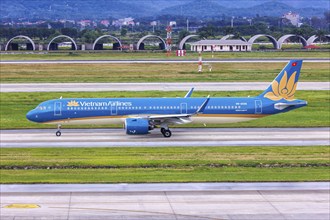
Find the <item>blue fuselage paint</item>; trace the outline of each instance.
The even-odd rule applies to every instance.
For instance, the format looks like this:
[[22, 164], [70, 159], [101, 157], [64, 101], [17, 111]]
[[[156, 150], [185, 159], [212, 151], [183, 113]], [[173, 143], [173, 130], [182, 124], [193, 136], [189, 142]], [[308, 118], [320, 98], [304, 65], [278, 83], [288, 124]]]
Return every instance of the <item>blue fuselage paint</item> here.
[[[154, 115], [167, 115], [194, 114], [207, 98], [77, 98], [68, 99], [59, 99], [46, 101], [41, 103], [34, 109], [27, 113], [27, 118], [31, 121], [41, 123], [49, 123], [56, 124], [78, 122], [81, 124], [86, 124], [102, 122], [102, 119], [110, 118], [123, 119], [129, 117], [134, 117]], [[303, 104], [288, 107], [282, 110], [276, 109], [274, 105], [279, 102], [284, 103], [290, 102], [285, 100], [279, 101], [273, 101], [269, 99], [261, 97], [251, 97], [247, 98], [210, 98], [205, 109], [202, 114], [197, 115], [195, 117], [208, 118], [207, 123], [222, 123], [218, 120], [209, 120], [213, 118], [236, 118], [237, 121], [228, 120], [228, 121], [223, 120], [224, 123], [229, 122], [245, 121], [239, 119], [253, 119], [292, 110], [306, 105], [306, 101], [298, 100]], [[202, 123], [202, 119], [195, 122]], [[100, 121], [92, 121], [97, 118]]]

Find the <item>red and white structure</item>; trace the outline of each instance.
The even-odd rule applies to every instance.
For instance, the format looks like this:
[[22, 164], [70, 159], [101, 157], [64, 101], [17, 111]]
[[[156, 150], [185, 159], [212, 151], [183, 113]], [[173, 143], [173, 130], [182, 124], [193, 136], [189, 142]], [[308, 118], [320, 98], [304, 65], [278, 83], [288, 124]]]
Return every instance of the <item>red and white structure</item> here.
[[172, 28], [171, 26], [167, 26], [166, 31], [167, 31], [166, 46], [167, 55], [170, 55], [172, 48], [171, 49], [172, 45]]
[[185, 56], [186, 54], [186, 50], [177, 50], [176, 52], [176, 56]]
[[199, 52], [198, 65], [198, 71], [199, 73], [202, 72], [202, 59], [201, 52]]

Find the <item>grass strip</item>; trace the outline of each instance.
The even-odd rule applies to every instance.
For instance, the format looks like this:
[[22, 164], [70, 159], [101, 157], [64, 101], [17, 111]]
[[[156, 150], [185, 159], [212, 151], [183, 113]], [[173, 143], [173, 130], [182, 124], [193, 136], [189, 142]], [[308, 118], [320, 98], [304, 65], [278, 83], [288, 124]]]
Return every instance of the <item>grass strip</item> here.
[[[197, 72], [197, 62], [194, 64], [179, 63], [173, 64], [2, 64], [0, 79], [2, 83], [25, 83], [40, 82], [47, 83], [90, 82], [88, 83], [105, 82], [226, 82], [249, 81], [267, 81], [271, 82], [285, 65], [285, 63], [212, 63], [212, 72], [209, 72], [208, 65], [204, 66], [204, 72], [201, 74]], [[309, 63], [305, 62], [303, 66], [300, 77], [300, 81], [329, 81], [330, 62], [316, 63]]]
[[193, 168], [183, 168], [179, 169], [171, 168], [166, 169], [150, 168], [140, 168], [136, 169], [132, 168], [124, 169], [77, 169], [55, 170], [0, 170], [2, 184], [15, 184], [48, 183], [152, 183], [175, 182], [239, 182], [243, 182], [294, 181], [329, 181], [329, 167], [283, 168], [261, 168], [239, 167], [209, 168]]
[[195, 166], [216, 167], [286, 167], [297, 166], [301, 167], [310, 166], [326, 166], [330, 165], [330, 148], [326, 146], [304, 147], [297, 147], [293, 146], [287, 147], [252, 147], [188, 147], [136, 148], [28, 148], [24, 149], [18, 148], [3, 148], [0, 150], [1, 160], [0, 168], [9, 169], [33, 169], [92, 168], [150, 168], [161, 167], [163, 168]]
[[[90, 51], [62, 51], [50, 52], [26, 52], [1, 53], [0, 56], [1, 60], [111, 60], [124, 59], [159, 59], [163, 60], [170, 59], [198, 59], [198, 53], [188, 51], [186, 57], [176, 57], [173, 51], [172, 56], [167, 56], [165, 52], [144, 51], [140, 52], [127, 52], [105, 51], [100, 52]], [[215, 59], [226, 59], [245, 58], [258, 59], [281, 58], [297, 59], [298, 58], [329, 58], [329, 50], [321, 51], [316, 51], [300, 50], [294, 51], [263, 51], [241, 52], [227, 52], [203, 53], [203, 58], [212, 58], [212, 54]]]
[[[158, 91], [128, 92], [121, 92], [116, 92], [54, 92], [32, 93], [0, 93], [0, 118], [1, 129], [45, 128], [54, 128], [54, 126], [33, 123], [28, 121], [25, 117], [26, 113], [37, 106], [41, 102], [52, 99], [56, 99], [62, 96], [65, 98], [78, 98], [76, 97], [87, 98], [118, 97], [118, 98], [129, 97], [182, 97], [186, 92], [170, 91], [166, 92]], [[313, 127], [330, 126], [330, 100], [329, 91], [297, 91], [295, 98], [303, 99], [308, 101], [308, 106], [287, 113], [275, 115], [247, 122], [226, 124], [206, 125], [209, 127]], [[195, 91], [192, 97], [204, 97], [208, 95], [212, 97], [245, 97], [259, 95], [261, 91], [220, 92], [208, 91]], [[82, 126], [66, 126], [63, 128], [95, 128], [116, 127], [113, 125], [86, 125]], [[188, 124], [183, 127], [203, 127], [203, 125], [197, 124]]]
[[43, 148], [15, 149], [1, 148], [1, 165], [0, 169], [1, 183], [111, 183], [130, 182], [134, 183], [141, 182], [208, 182], [231, 181], [330, 181], [330, 150], [329, 146], [319, 146], [297, 147], [292, 146], [272, 147], [251, 147], [192, 147], [140, 148]]

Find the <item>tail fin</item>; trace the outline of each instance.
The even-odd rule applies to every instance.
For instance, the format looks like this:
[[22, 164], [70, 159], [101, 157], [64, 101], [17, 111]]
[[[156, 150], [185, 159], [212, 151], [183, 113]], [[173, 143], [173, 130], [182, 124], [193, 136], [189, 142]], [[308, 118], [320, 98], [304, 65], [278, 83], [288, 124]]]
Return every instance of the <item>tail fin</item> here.
[[267, 98], [271, 100], [276, 101], [283, 99], [289, 100], [293, 100], [297, 85], [299, 77], [302, 64], [302, 60], [290, 60], [289, 62], [282, 70], [274, 80], [269, 86], [260, 96], [263, 97]]

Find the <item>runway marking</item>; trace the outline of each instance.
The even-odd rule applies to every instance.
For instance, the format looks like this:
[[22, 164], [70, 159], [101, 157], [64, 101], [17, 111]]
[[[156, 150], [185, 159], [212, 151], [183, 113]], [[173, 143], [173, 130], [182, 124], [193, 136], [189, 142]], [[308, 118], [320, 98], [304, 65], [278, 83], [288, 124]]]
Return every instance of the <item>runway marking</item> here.
[[271, 206], [284, 220], [285, 218], [285, 217], [281, 211], [280, 213], [280, 211], [272, 202], [267, 199], [267, 197], [262, 194], [262, 191], [258, 190], [257, 189], [257, 193]]
[[70, 219], [70, 214], [72, 202], [72, 192], [70, 192], [69, 201], [68, 208], [67, 219]]
[[[205, 216], [194, 215], [180, 214], [163, 212], [147, 211], [137, 210], [133, 210], [115, 209], [97, 208], [88, 208], [76, 207], [74, 208], [70, 208], [73, 210], [79, 210], [98, 211], [102, 211], [109, 212], [107, 211], [121, 212], [140, 213], [144, 213], [162, 215], [166, 215], [175, 216], [175, 219], [177, 219], [177, 216], [186, 217], [199, 218], [217, 220], [221, 220], [223, 219], [209, 217]], [[63, 207], [48, 207], [50, 208], [59, 209], [63, 209]]]
[[168, 192], [164, 191], [164, 195], [167, 201], [167, 202], [169, 205], [174, 216], [176, 220], [178, 219], [176, 214], [170, 201], [169, 200], [168, 195], [167, 197], [167, 193]]
[[23, 209], [27, 209], [40, 208], [40, 206], [36, 204], [9, 204], [11, 205], [7, 205], [2, 208], [12, 208]]

